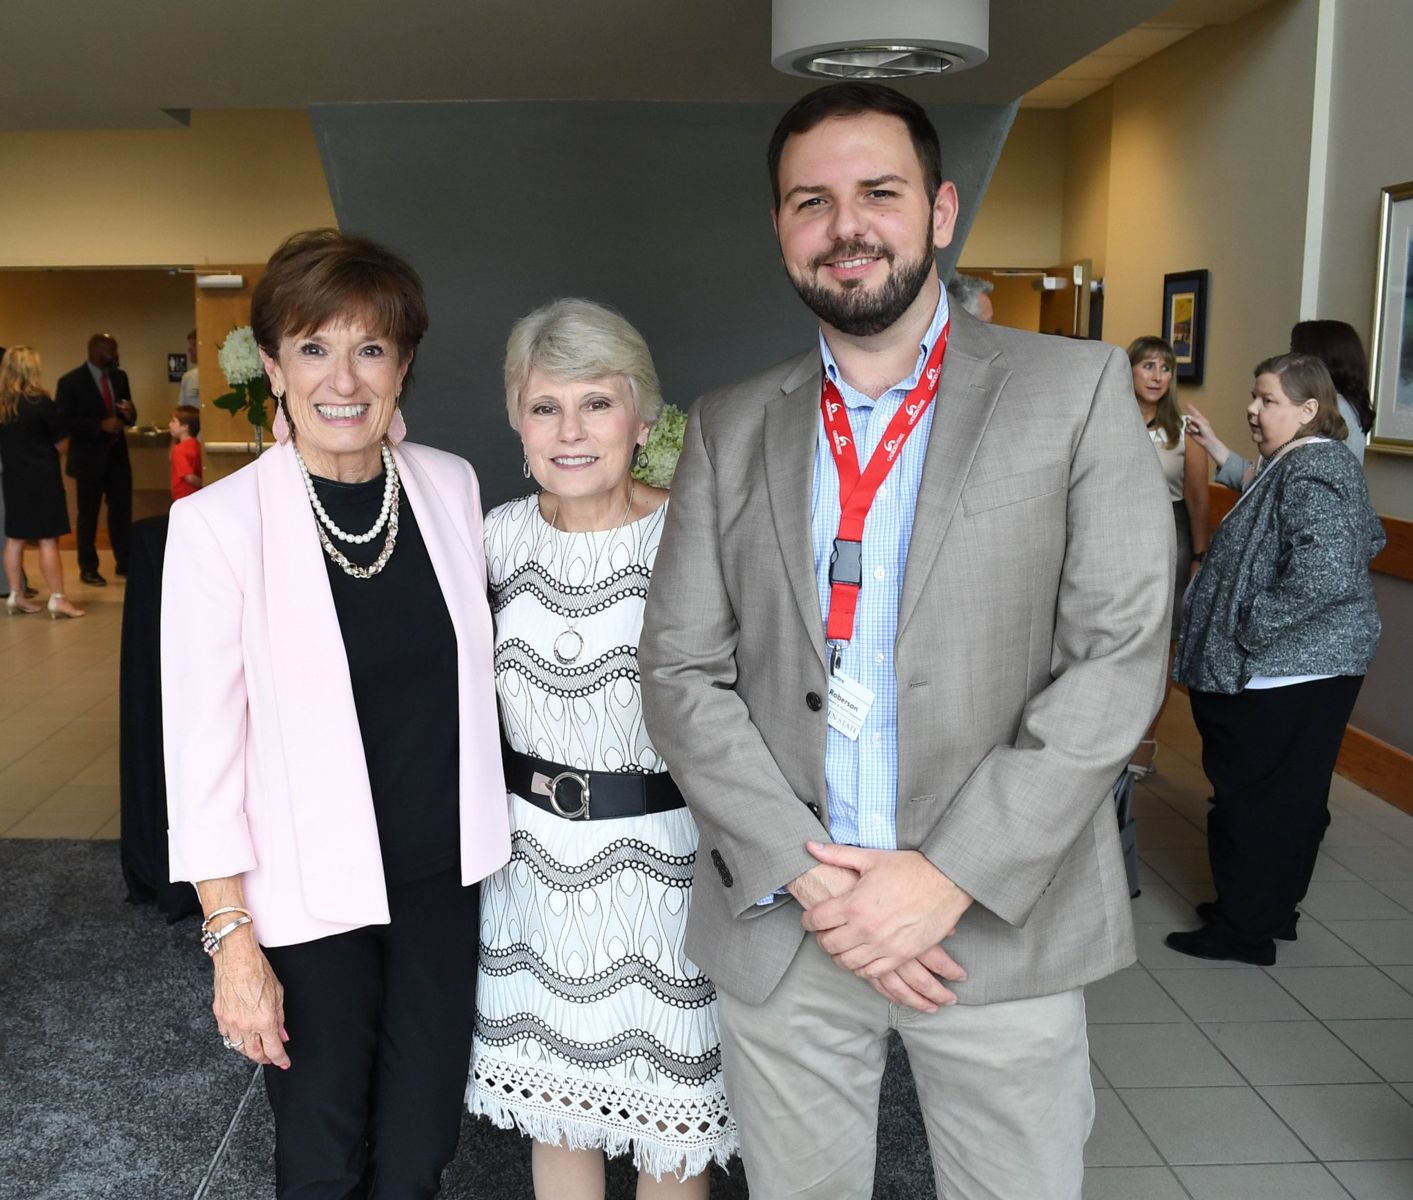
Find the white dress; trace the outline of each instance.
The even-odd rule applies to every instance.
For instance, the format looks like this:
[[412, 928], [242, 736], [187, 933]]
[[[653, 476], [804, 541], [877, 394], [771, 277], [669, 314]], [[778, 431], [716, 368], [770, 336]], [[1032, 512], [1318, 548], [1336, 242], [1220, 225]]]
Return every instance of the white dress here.
[[[512, 856], [507, 866], [483, 882], [476, 1023], [468, 1107], [504, 1128], [515, 1127], [539, 1141], [633, 1153], [635, 1166], [657, 1176], [681, 1170], [697, 1175], [712, 1159], [724, 1165], [738, 1144], [724, 1090], [714, 986], [682, 952], [698, 834], [687, 810], [589, 822], [559, 818], [511, 794]], [[645, 596], [666, 512], [665, 507], [618, 530], [566, 534], [548, 525], [532, 496], [496, 508], [486, 517], [486, 549], [495, 625], [495, 670], [503, 727], [514, 750], [583, 770], [656, 773], [666, 768], [643, 727], [637, 653]], [[552, 649], [571, 621], [585, 642], [575, 664], [561, 665]]]

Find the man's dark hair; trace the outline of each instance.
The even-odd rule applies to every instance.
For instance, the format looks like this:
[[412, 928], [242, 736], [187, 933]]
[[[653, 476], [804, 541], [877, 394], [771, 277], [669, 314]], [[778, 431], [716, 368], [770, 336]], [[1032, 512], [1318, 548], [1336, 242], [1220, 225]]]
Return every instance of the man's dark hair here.
[[825, 85], [801, 97], [780, 119], [769, 142], [767, 159], [775, 207], [780, 203], [779, 168], [784, 146], [790, 136], [807, 133], [827, 119], [875, 113], [896, 117], [906, 126], [923, 171], [924, 181], [929, 197], [935, 197], [943, 181], [940, 144], [936, 130], [921, 106], [893, 88], [870, 82], [845, 82]]

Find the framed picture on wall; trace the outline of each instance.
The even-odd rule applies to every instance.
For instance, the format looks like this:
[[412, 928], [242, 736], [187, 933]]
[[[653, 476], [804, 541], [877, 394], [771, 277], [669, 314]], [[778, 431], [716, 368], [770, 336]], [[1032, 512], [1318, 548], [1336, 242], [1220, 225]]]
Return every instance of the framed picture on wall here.
[[1382, 188], [1378, 280], [1373, 337], [1371, 343], [1372, 385], [1375, 416], [1369, 448], [1391, 452], [1413, 454], [1413, 181]]
[[1202, 384], [1205, 342], [1208, 272], [1203, 269], [1165, 274], [1163, 287], [1162, 336], [1174, 348], [1177, 378], [1180, 382], [1198, 385]]

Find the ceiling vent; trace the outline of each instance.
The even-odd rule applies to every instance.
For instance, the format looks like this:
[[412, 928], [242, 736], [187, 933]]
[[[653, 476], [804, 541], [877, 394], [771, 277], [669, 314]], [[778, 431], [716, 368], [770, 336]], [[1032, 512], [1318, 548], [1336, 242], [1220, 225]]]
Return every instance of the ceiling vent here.
[[782, 73], [834, 80], [929, 78], [978, 66], [987, 60], [989, 43], [989, 0], [773, 0], [772, 27], [772, 65]]

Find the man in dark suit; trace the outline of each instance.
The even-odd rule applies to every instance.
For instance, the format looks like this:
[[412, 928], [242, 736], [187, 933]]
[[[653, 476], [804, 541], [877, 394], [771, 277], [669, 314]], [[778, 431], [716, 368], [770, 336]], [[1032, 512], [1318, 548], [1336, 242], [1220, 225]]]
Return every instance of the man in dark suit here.
[[62, 377], [57, 383], [56, 402], [71, 431], [66, 473], [77, 481], [77, 538], [80, 579], [90, 586], [106, 586], [106, 581], [99, 571], [95, 542], [100, 504], [107, 500], [108, 528], [117, 576], [126, 576], [131, 515], [132, 473], [123, 430], [136, 422], [128, 378], [119, 367], [118, 343], [110, 334], [96, 334], [89, 340], [87, 361]]

